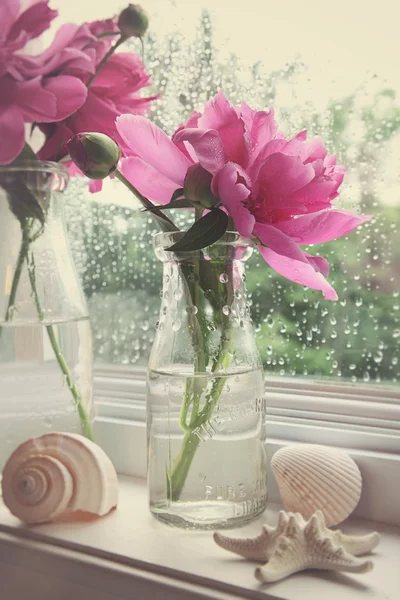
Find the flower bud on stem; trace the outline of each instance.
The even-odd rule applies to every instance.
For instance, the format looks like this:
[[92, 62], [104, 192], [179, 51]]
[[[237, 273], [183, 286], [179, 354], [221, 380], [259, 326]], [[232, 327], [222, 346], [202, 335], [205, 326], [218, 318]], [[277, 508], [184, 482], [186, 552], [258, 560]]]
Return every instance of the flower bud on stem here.
[[71, 158], [81, 171], [90, 179], [103, 179], [107, 177], [116, 170], [121, 154], [118, 144], [106, 135], [99, 133], [92, 133], [79, 133], [69, 140], [66, 145]]
[[141, 6], [136, 4], [129, 4], [120, 14], [118, 21], [118, 26], [123, 36], [127, 37], [137, 37], [142, 39], [148, 29], [149, 21], [147, 14]]
[[105, 134], [95, 133], [90, 132], [77, 134], [67, 142], [67, 149], [71, 158], [81, 171], [90, 179], [103, 179], [112, 174], [122, 182], [139, 200], [146, 209], [151, 210], [152, 215], [156, 220], [158, 224], [163, 231], [178, 231], [178, 229], [171, 220], [158, 209], [133, 186], [117, 168], [121, 155], [121, 151], [117, 143]]

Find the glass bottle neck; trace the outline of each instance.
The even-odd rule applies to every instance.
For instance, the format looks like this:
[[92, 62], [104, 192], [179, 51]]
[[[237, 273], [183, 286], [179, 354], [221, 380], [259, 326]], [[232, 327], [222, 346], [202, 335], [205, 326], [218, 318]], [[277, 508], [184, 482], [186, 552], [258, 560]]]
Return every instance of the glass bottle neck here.
[[249, 308], [246, 302], [246, 285], [245, 264], [242, 260], [228, 259], [223, 262], [203, 259], [196, 261], [172, 261], [164, 262], [163, 275], [163, 288], [161, 294], [160, 324], [168, 318], [181, 323], [188, 317], [196, 315], [198, 320], [206, 322], [207, 328], [211, 331], [226, 327], [229, 323], [231, 327], [237, 325], [242, 327], [249, 322]]

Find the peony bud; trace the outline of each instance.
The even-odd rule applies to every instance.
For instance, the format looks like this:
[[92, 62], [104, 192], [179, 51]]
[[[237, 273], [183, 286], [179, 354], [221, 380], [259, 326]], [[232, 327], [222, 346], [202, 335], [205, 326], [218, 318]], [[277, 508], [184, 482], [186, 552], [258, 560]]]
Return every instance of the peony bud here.
[[212, 174], [207, 171], [198, 163], [189, 167], [184, 182], [184, 196], [194, 204], [198, 203], [205, 208], [211, 208], [219, 203], [219, 199], [212, 193], [211, 188]]
[[134, 4], [129, 4], [121, 13], [118, 20], [118, 25], [122, 35], [127, 38], [130, 37], [135, 37], [142, 38], [148, 29], [149, 21], [147, 14], [140, 5]]
[[99, 133], [92, 133], [80, 133], [76, 135], [68, 141], [67, 147], [70, 157], [82, 172], [91, 179], [103, 179], [110, 175], [117, 167], [121, 154], [118, 144], [106, 135]]

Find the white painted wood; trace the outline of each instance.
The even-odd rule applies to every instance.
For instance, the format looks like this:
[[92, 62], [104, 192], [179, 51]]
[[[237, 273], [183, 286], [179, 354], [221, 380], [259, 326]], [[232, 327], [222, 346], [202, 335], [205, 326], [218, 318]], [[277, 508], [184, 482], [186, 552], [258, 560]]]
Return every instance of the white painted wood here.
[[[121, 478], [120, 485], [121, 498], [118, 509], [105, 518], [89, 522], [80, 521], [48, 524], [26, 528], [10, 515], [5, 507], [0, 506], [0, 587], [0, 591], [7, 590], [7, 595], [0, 595], [5, 600], [84, 598], [96, 600], [143, 599], [219, 598], [224, 599], [246, 598], [263, 599], [279, 597], [288, 600], [307, 600], [311, 598], [329, 600], [398, 600], [400, 587], [400, 528], [350, 518], [341, 528], [346, 532], [365, 533], [377, 529], [382, 535], [382, 542], [372, 557], [375, 566], [373, 572], [358, 575], [317, 572], [303, 572], [269, 586], [261, 586], [254, 578], [254, 565], [228, 554], [213, 543], [211, 532], [184, 531], [168, 527], [155, 520], [148, 511], [144, 481]], [[232, 534], [244, 536], [256, 534], [262, 522], [276, 523], [278, 507], [270, 507], [258, 521]], [[47, 589], [48, 580], [53, 586], [54, 596], [36, 595]], [[30, 590], [29, 595], [15, 596], [15, 590]], [[63, 595], [64, 584], [71, 596]], [[19, 578], [14, 584], [11, 574]]]
[[[304, 441], [300, 436], [306, 431], [307, 441], [311, 442], [320, 437], [320, 429], [329, 444], [356, 447], [360, 449], [400, 453], [400, 389], [383, 385], [366, 386], [349, 384], [333, 385], [324, 382], [284, 381], [278, 380], [266, 380], [265, 395], [269, 426], [267, 434], [275, 439], [282, 438], [295, 441]], [[98, 404], [100, 416], [140, 421], [145, 421], [145, 400], [146, 390], [145, 371], [120, 367], [96, 368], [95, 377], [95, 393]]]
[[[0, 533], [0, 591], [2, 600], [70, 600], [74, 597], [78, 600], [188, 600], [232, 600], [250, 597], [234, 590], [227, 592], [208, 586], [157, 573], [156, 567], [147, 569], [134, 566], [135, 561], [121, 558], [119, 562], [97, 557], [93, 554], [65, 548], [48, 543], [28, 540], [13, 535]], [[276, 597], [265, 594], [262, 600], [276, 600]], [[258, 594], [252, 598], [261, 598]]]

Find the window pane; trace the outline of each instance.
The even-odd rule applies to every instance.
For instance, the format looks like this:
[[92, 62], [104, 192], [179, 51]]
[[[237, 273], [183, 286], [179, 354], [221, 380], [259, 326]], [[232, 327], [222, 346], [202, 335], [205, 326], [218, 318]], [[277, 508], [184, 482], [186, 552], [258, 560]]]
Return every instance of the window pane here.
[[[155, 88], [163, 95], [151, 114], [154, 121], [171, 134], [191, 111], [200, 107], [222, 87], [233, 103], [245, 101], [254, 108], [265, 109], [274, 106], [278, 123], [288, 136], [307, 127], [310, 136], [321, 135], [330, 153], [337, 153], [339, 163], [348, 168], [340, 197], [335, 202], [338, 207], [374, 215], [373, 220], [345, 238], [309, 249], [313, 254], [325, 256], [331, 265], [330, 280], [340, 296], [337, 303], [325, 301], [322, 294], [289, 282], [272, 271], [256, 253], [252, 258], [248, 270], [249, 299], [259, 346], [267, 372], [284, 376], [305, 375], [365, 382], [399, 381], [400, 311], [400, 129], [399, 70], [393, 57], [397, 51], [396, 19], [390, 19], [391, 2], [383, 1], [378, 12], [359, 0], [350, 3], [338, 2], [328, 18], [310, 2], [266, 3], [262, 0], [246, 0], [245, 9], [231, 3], [203, 0], [199, 2], [148, 0], [146, 6], [152, 14], [150, 39], [146, 43], [146, 61]], [[71, 242], [91, 310], [97, 361], [131, 365], [145, 364], [150, 349], [159, 305], [161, 267], [152, 254], [151, 237], [155, 230], [148, 215], [141, 213], [132, 197], [118, 184], [108, 181], [102, 193], [91, 197], [82, 181], [71, 184], [67, 209]], [[92, 7], [90, 19], [98, 16]]]

